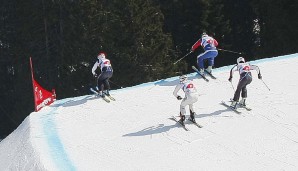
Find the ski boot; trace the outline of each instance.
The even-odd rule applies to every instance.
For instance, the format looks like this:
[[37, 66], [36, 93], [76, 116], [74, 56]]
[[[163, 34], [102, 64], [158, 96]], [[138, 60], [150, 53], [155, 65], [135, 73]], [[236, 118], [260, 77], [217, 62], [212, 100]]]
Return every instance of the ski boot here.
[[211, 74], [212, 72], [212, 66], [208, 66], [206, 70], [208, 72]]
[[237, 101], [232, 101], [231, 105], [230, 106], [231, 108], [236, 109], [237, 103]]
[[246, 98], [242, 98], [239, 103], [240, 106], [246, 107]]
[[204, 70], [205, 69], [199, 69], [200, 74], [204, 76], [205, 75]]
[[110, 96], [109, 90], [105, 90], [104, 93], [105, 95]]
[[185, 117], [186, 116], [180, 113], [180, 118], [182, 118], [178, 121], [183, 125], [184, 125]]
[[104, 91], [99, 91], [98, 95], [102, 97], [103, 99], [105, 97], [105, 93], [102, 92]]
[[191, 122], [196, 122], [195, 117], [195, 113], [190, 110], [190, 116], [188, 120], [193, 121]]

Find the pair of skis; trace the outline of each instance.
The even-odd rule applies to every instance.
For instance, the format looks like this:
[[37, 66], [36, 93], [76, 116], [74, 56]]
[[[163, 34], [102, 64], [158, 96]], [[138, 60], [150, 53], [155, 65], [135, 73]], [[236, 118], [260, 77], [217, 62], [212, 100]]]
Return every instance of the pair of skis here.
[[[205, 74], [201, 74], [199, 70], [194, 66], [192, 66], [192, 69], [198, 73], [205, 81], [209, 82], [209, 81], [208, 77], [207, 79]], [[206, 70], [203, 71], [213, 79], [216, 79], [216, 77], [211, 73]]]
[[[247, 111], [251, 111], [252, 109], [246, 106], [240, 105], [242, 104], [237, 104], [235, 109], [234, 107], [233, 107], [228, 104], [224, 101], [223, 101], [220, 103], [224, 106], [225, 106], [230, 109], [234, 111], [235, 113], [240, 114], [241, 114], [241, 111], [238, 110], [238, 108], [243, 108], [247, 110]], [[240, 107], [237, 107], [238, 106]]]
[[[248, 111], [252, 110], [252, 109], [246, 106], [240, 105], [242, 104], [237, 104], [236, 108], [234, 108], [227, 104], [226, 102], [222, 101], [221, 104], [227, 107], [232, 110], [238, 114], [241, 114], [241, 111], [238, 110], [238, 108], [243, 108], [247, 110]], [[209, 82], [209, 81], [208, 77], [207, 79], [205, 74], [201, 74], [201, 72], [194, 66], [192, 66], [192, 69], [198, 73], [205, 81]], [[206, 70], [203, 71], [213, 79], [216, 79], [216, 77], [211, 73]], [[237, 107], [238, 106], [240, 107]]]
[[[170, 119], [175, 121], [180, 124], [182, 128], [186, 131], [190, 131], [189, 130], [186, 126], [184, 122], [182, 122], [179, 120], [174, 116], [173, 115]], [[187, 120], [189, 121], [195, 125], [199, 128], [200, 128], [204, 127], [202, 126], [196, 122], [189, 119]]]
[[95, 94], [99, 96], [105, 101], [108, 103], [110, 103], [111, 99], [112, 101], [116, 101], [117, 100], [110, 95], [105, 94], [104, 96], [99, 95], [97, 91], [95, 89], [91, 88], [90, 87], [90, 91]]

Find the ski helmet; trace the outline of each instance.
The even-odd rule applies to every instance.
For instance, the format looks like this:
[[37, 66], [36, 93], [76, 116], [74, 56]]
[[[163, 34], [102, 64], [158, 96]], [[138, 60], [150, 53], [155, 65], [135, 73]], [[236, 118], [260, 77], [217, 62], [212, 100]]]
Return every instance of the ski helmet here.
[[241, 63], [245, 63], [245, 59], [243, 57], [239, 57], [237, 60], [237, 64]]
[[104, 52], [100, 52], [97, 57], [99, 60], [105, 59], [106, 58], [106, 54]]
[[205, 37], [208, 36], [206, 32], [203, 32], [201, 35], [201, 37]]
[[187, 76], [185, 75], [183, 75], [179, 77], [180, 83], [182, 83], [186, 81], [187, 81]]

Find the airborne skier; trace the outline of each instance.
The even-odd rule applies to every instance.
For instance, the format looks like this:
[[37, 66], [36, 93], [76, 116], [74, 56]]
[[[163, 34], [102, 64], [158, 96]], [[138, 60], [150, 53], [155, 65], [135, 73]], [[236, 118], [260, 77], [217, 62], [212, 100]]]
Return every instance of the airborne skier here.
[[240, 97], [240, 92], [241, 94], [242, 100], [238, 103], [243, 106], [247, 106], [245, 102], [247, 97], [247, 90], [246, 86], [252, 82], [252, 77], [251, 70], [256, 70], [258, 74], [258, 78], [261, 79], [263, 79], [262, 78], [259, 67], [255, 65], [251, 65], [248, 63], [246, 63], [244, 58], [243, 57], [239, 57], [237, 60], [237, 64], [230, 70], [230, 76], [228, 80], [228, 81], [232, 82], [233, 74], [234, 71], [239, 71], [240, 77], [237, 88], [234, 94], [231, 105], [230, 106], [235, 109]]
[[209, 36], [204, 32], [199, 40], [192, 46], [191, 50], [192, 52], [196, 50], [199, 46], [202, 46], [205, 52], [201, 54], [197, 57], [197, 63], [199, 68], [198, 69], [202, 76], [203, 74], [204, 76], [204, 60], [207, 60], [208, 62], [208, 66], [206, 70], [206, 71], [210, 73], [212, 72], [212, 68], [214, 64], [214, 59], [218, 54], [218, 50], [217, 52], [216, 46], [218, 46], [218, 44], [217, 40], [210, 36]]

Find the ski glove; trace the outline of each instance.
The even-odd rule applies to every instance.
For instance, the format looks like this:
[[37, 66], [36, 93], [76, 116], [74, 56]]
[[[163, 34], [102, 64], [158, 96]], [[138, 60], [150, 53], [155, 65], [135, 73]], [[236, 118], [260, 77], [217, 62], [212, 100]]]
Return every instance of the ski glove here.
[[181, 96], [177, 96], [177, 99], [180, 100], [183, 98]]
[[231, 82], [232, 82], [232, 77], [229, 77], [228, 81]]
[[260, 73], [258, 75], [258, 79], [262, 79], [262, 77]]

